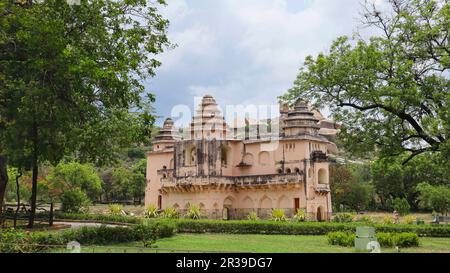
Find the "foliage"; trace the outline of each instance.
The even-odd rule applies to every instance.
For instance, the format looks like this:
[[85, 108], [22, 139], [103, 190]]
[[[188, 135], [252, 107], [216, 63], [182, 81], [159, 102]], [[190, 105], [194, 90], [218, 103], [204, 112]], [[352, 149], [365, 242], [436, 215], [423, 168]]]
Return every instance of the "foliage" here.
[[287, 221], [287, 216], [286, 218], [285, 211], [282, 209], [273, 209], [271, 212], [271, 220], [277, 222], [283, 221]]
[[85, 193], [79, 189], [73, 189], [65, 191], [60, 197], [61, 203], [61, 208], [63, 212], [76, 213], [82, 212], [86, 212], [88, 210], [91, 203], [89, 199]]
[[89, 164], [83, 164], [76, 162], [61, 162], [55, 167], [51, 173], [47, 178], [49, 180], [51, 187], [50, 191], [56, 192], [58, 191], [63, 192], [67, 190], [79, 189], [85, 193], [92, 200], [96, 199], [101, 192], [102, 188], [100, 177], [98, 176], [97, 172], [93, 166]]
[[[366, 226], [366, 223], [359, 223], [355, 222], [351, 223], [321, 222], [294, 222], [256, 221], [232, 221], [210, 220], [198, 220], [180, 219], [173, 220], [179, 233], [221, 233], [244, 234], [273, 234], [296, 235], [324, 235], [330, 232], [341, 231], [355, 232], [357, 226]], [[383, 224], [375, 224], [371, 225], [379, 232], [399, 233], [400, 232], [411, 232], [423, 237], [450, 237], [450, 226], [413, 225], [403, 225], [401, 224], [395, 225], [391, 223], [387, 225]]]
[[404, 217], [403, 218], [403, 222], [406, 224], [414, 224], [412, 223], [417, 222], [416, 218], [414, 216], [408, 215]]
[[401, 157], [377, 158], [371, 165], [371, 169], [373, 178], [372, 182], [379, 200], [378, 209], [393, 211], [393, 203], [395, 198], [406, 198], [412, 210], [417, 210], [420, 208], [417, 190], [416, 192], [417, 185], [423, 182], [428, 182], [434, 185], [450, 185], [449, 176], [450, 178], [450, 168], [446, 167], [448, 161], [437, 155], [424, 154], [417, 156], [406, 165], [401, 164], [405, 157]]
[[25, 233], [14, 229], [0, 229], [0, 253], [21, 253], [32, 252], [36, 248], [32, 245], [33, 243], [32, 238]]
[[341, 207], [347, 207], [357, 211], [362, 211], [368, 207], [373, 195], [373, 187], [369, 184], [371, 177], [371, 173], [368, 165], [364, 164], [334, 164], [330, 166], [330, 186], [333, 198], [332, 200], [335, 210], [339, 211]]
[[385, 224], [393, 224], [394, 222], [394, 218], [391, 216], [384, 216], [382, 220], [382, 223]]
[[110, 215], [121, 215], [123, 211], [123, 206], [119, 204], [111, 204], [108, 206]]
[[393, 204], [394, 210], [396, 210], [399, 214], [400, 216], [404, 216], [408, 214], [410, 211], [410, 206], [407, 200], [403, 198], [395, 198]]
[[442, 214], [442, 215], [446, 215], [450, 208], [450, 187], [442, 185], [440, 186], [433, 186], [427, 183], [420, 183], [416, 189], [419, 193], [419, 199], [421, 207], [427, 209], [431, 209]]
[[247, 216], [247, 220], [251, 221], [255, 221], [259, 220], [258, 214], [255, 212], [254, 211], [250, 212]]
[[142, 172], [138, 165], [133, 167], [133, 169], [121, 166], [113, 169], [111, 175], [111, 195], [117, 199], [124, 200], [128, 200], [132, 198], [140, 200], [144, 196], [145, 192], [145, 188], [146, 182], [145, 176]]
[[[137, 217], [122, 215], [98, 214], [75, 213], [67, 213], [55, 212], [54, 215], [55, 219], [62, 220], [73, 220], [86, 221], [90, 221], [115, 224], [119, 223], [134, 224], [139, 224], [143, 220]], [[42, 218], [49, 218], [46, 215]]]
[[172, 207], [167, 207], [169, 208], [164, 209], [161, 215], [164, 218], [174, 219], [179, 218], [179, 211], [177, 209]]
[[358, 212], [361, 211], [365, 210], [368, 206], [373, 194], [373, 189], [371, 185], [367, 183], [353, 183], [350, 187], [350, 192], [347, 194], [346, 199], [347, 205], [354, 210]]
[[354, 246], [354, 242], [356, 237], [355, 233], [351, 232], [344, 232], [338, 231], [340, 232], [331, 232], [327, 234], [327, 239], [329, 244], [333, 245], [337, 245], [346, 247], [350, 247]]
[[357, 221], [357, 222], [361, 222], [367, 224], [374, 224], [375, 222], [373, 218], [369, 216], [362, 216], [358, 218]]
[[145, 213], [145, 217], [150, 218], [157, 218], [159, 215], [159, 209], [154, 205], [149, 205], [146, 209]]
[[[382, 247], [392, 247], [396, 246], [403, 247], [414, 247], [419, 246], [419, 236], [415, 233], [399, 232], [401, 233], [386, 233], [382, 232], [380, 233], [376, 233], [377, 240]], [[328, 243], [332, 245], [337, 245], [347, 247], [353, 247], [356, 236], [355, 233], [349, 232], [344, 232], [341, 231], [337, 232], [331, 232], [327, 234]]]
[[185, 216], [186, 218], [193, 219], [197, 219], [197, 220], [201, 218], [202, 214], [201, 210], [199, 205], [195, 204], [190, 204], [187, 212]]
[[419, 246], [419, 238], [417, 234], [415, 233], [411, 233], [404, 232], [400, 233], [377, 233], [377, 239], [381, 246], [386, 247], [396, 247], [394, 246], [403, 247], [415, 247]]
[[350, 213], [338, 213], [334, 215], [332, 221], [334, 222], [343, 223], [352, 222], [354, 218], [354, 215]]
[[426, 153], [434, 153], [448, 160], [450, 153], [450, 146], [448, 140], [450, 125], [450, 95], [448, 91], [450, 63], [450, 47], [448, 38], [450, 30], [448, 26], [450, 4], [446, 1], [432, 0], [415, 0], [413, 1], [385, 1], [390, 7], [391, 12], [382, 12], [375, 6], [367, 5], [362, 19], [366, 26], [381, 30], [378, 35], [365, 39], [363, 35], [355, 35], [353, 41], [346, 37], [337, 38], [327, 53], [321, 53], [316, 57], [307, 57], [294, 85], [282, 99], [292, 102], [299, 98], [313, 101], [317, 108], [328, 107], [335, 120], [342, 123], [340, 138], [346, 150], [354, 154], [365, 155], [376, 153], [382, 156], [404, 156], [402, 163], [406, 163], [418, 155]]
[[297, 209], [296, 213], [293, 218], [294, 221], [299, 222], [303, 222], [307, 220], [307, 214], [305, 209]]
[[174, 224], [169, 222], [145, 222], [131, 227], [108, 227], [104, 226], [96, 227], [83, 227], [79, 229], [73, 229], [62, 231], [57, 233], [39, 232], [30, 233], [16, 230], [0, 230], [0, 252], [5, 253], [32, 252], [40, 252], [52, 245], [56, 246], [59, 245], [63, 247], [70, 241], [76, 241], [84, 245], [105, 245], [117, 243], [125, 243], [139, 241], [143, 242], [145, 247], [151, 246], [157, 238], [163, 238], [172, 236], [176, 231]]
[[81, 5], [71, 6], [64, 0], [31, 1], [27, 6], [17, 5], [16, 1], [1, 1], [0, 8], [0, 87], [0, 149], [12, 166], [32, 171], [32, 208], [31, 227], [35, 212], [38, 166], [46, 162], [56, 164], [66, 156], [71, 156], [83, 162], [89, 161], [99, 165], [116, 160], [116, 155], [122, 148], [134, 143], [146, 142], [154, 119], [150, 105], [155, 100], [152, 94], [144, 95], [143, 80], [153, 75], [160, 64], [154, 57], [170, 45], [166, 36], [168, 22], [158, 14], [157, 5], [165, 3], [161, 0], [155, 2], [134, 0], [106, 1], [81, 1]]

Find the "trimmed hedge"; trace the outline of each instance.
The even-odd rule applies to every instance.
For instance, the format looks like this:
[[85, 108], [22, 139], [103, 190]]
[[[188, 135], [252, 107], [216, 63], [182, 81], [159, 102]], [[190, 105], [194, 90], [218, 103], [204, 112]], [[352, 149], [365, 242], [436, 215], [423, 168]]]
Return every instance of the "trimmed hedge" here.
[[[401, 232], [403, 233], [376, 233], [377, 240], [382, 247], [396, 247], [394, 246], [403, 247], [415, 247], [419, 246], [419, 236], [415, 233]], [[347, 247], [353, 247], [356, 236], [355, 233], [349, 232], [331, 232], [327, 234], [328, 243], [332, 245], [337, 245]]]
[[[172, 220], [176, 225], [178, 232], [183, 233], [221, 233], [244, 234], [273, 234], [296, 235], [325, 235], [330, 232], [343, 231], [355, 232], [357, 226], [365, 226], [368, 224], [353, 222], [354, 223], [312, 222], [302, 222], [298, 223], [288, 222], [260, 221], [233, 221], [211, 220], [197, 220], [180, 219], [176, 220]], [[374, 226], [377, 232], [385, 232], [394, 233], [411, 232], [423, 237], [450, 237], [450, 226], [435, 226], [405, 225], [385, 225], [375, 224], [370, 226]], [[156, 219], [153, 221], [162, 221]]]
[[139, 224], [142, 222], [142, 218], [138, 217], [122, 215], [116, 215], [94, 214], [71, 213], [70, 213], [55, 212], [54, 217], [57, 220], [71, 220], [96, 222], [109, 223], [118, 223]]
[[6, 253], [29, 252], [41, 252], [53, 246], [63, 246], [71, 241], [76, 241], [83, 245], [106, 245], [118, 243], [122, 243], [140, 241], [144, 242], [144, 246], [149, 246], [158, 238], [171, 237], [176, 231], [174, 223], [152, 222], [131, 226], [133, 227], [108, 227], [104, 226], [98, 227], [83, 227], [79, 229], [73, 229], [55, 233], [43, 232], [38, 232], [30, 233], [12, 229], [0, 230], [0, 253]]
[[[418, 225], [396, 224], [373, 224], [361, 222], [296, 222], [254, 221], [234, 221], [212, 220], [169, 219], [153, 218], [147, 220], [154, 221], [173, 222], [179, 231], [185, 233], [225, 233], [248, 234], [275, 234], [298, 235], [325, 235], [330, 232], [339, 231], [350, 231], [355, 232], [357, 226], [371, 226], [375, 227], [377, 232], [393, 233], [412, 232], [421, 237], [450, 237], [450, 226]], [[94, 221], [105, 223], [115, 223], [138, 224], [142, 223], [143, 218], [130, 216], [93, 214], [57, 213], [54, 218], [62, 220]]]

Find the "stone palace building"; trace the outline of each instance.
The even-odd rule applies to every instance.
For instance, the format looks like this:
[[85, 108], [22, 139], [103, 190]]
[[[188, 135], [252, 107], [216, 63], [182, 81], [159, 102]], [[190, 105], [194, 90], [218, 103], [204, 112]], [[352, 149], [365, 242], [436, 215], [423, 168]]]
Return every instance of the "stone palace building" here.
[[230, 129], [212, 96], [205, 95], [189, 127], [190, 137], [181, 137], [170, 118], [165, 121], [163, 127], [153, 140], [153, 150], [147, 153], [147, 185], [145, 199], [146, 206], [152, 204], [162, 209], [173, 207], [181, 211], [187, 210], [192, 203], [198, 205], [208, 217], [218, 219], [244, 219], [251, 212], [257, 212], [260, 218], [267, 218], [273, 208], [284, 209], [287, 216], [291, 216], [299, 209], [304, 209], [310, 218], [319, 221], [325, 221], [330, 219], [332, 209], [329, 182], [329, 167], [328, 154], [337, 150], [333, 142], [338, 128], [335, 123], [322, 117], [319, 112], [310, 110], [308, 104], [300, 100], [291, 108], [281, 107], [280, 116], [278, 121], [280, 129], [276, 136], [263, 136], [258, 134], [256, 138], [242, 137], [238, 136], [236, 128]]

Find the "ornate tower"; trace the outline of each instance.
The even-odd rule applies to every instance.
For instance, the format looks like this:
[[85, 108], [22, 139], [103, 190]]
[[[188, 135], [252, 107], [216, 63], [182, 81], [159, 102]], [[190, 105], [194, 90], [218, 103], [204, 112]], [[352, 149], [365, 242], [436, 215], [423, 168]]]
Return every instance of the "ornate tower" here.
[[228, 128], [224, 118], [214, 98], [210, 95], [205, 95], [202, 100], [197, 110], [195, 115], [192, 120], [190, 129], [191, 131], [191, 139], [197, 139], [195, 140], [206, 139], [215, 139], [219, 140], [227, 138]]
[[174, 123], [172, 119], [171, 118], [167, 118], [164, 123], [162, 128], [159, 132], [155, 137], [153, 143], [153, 151], [158, 152], [158, 151], [162, 151], [173, 148], [176, 141], [180, 140], [180, 137], [178, 133], [174, 128]]
[[284, 120], [283, 132], [285, 137], [292, 137], [306, 134], [314, 136], [318, 135], [319, 129], [320, 129], [319, 120], [315, 117], [313, 112], [309, 110], [308, 103], [299, 99], [295, 104], [294, 109], [288, 112]]

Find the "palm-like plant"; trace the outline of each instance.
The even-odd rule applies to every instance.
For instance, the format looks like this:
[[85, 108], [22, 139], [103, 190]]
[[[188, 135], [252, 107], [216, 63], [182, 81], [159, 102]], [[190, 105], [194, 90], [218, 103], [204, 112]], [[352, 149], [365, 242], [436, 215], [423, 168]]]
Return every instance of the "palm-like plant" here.
[[109, 205], [109, 213], [112, 215], [121, 215], [123, 210], [123, 206], [119, 204], [113, 204]]
[[247, 219], [251, 221], [255, 221], [259, 220], [259, 218], [256, 212], [252, 211], [254, 212], [250, 212], [247, 216]]
[[145, 217], [150, 218], [157, 218], [159, 215], [159, 211], [157, 207], [153, 205], [150, 205], [146, 208]]
[[301, 222], [302, 222], [306, 221], [307, 217], [306, 211], [303, 209], [297, 209], [296, 214], [294, 216], [294, 221]]
[[173, 219], [179, 218], [179, 213], [177, 209], [172, 207], [165, 208], [162, 214], [163, 219], [164, 218], [168, 218]]
[[287, 219], [285, 215], [285, 213], [283, 209], [273, 209], [271, 215], [271, 219], [274, 221], [287, 221]]
[[188, 211], [185, 216], [188, 218], [192, 219], [196, 219], [196, 220], [201, 218], [202, 214], [201, 210], [199, 206], [195, 204], [191, 204], [189, 207]]

